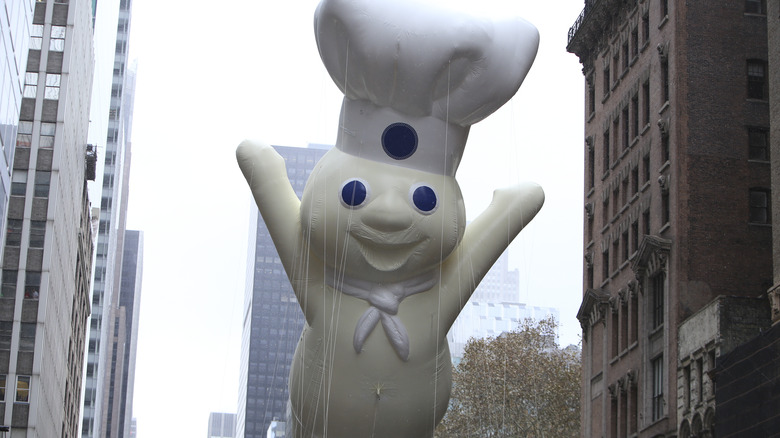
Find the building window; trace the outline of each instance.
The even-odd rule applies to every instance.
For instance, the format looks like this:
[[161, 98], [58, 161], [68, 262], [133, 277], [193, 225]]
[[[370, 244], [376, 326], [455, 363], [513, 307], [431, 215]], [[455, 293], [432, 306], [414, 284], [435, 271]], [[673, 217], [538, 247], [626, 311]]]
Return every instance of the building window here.
[[649, 278], [651, 290], [650, 300], [651, 300], [651, 312], [650, 319], [652, 331], [660, 327], [664, 324], [664, 313], [665, 291], [665, 275], [663, 271], [661, 271]]
[[639, 168], [638, 166], [634, 166], [631, 170], [631, 193], [632, 197], [636, 195], [639, 191]]
[[587, 164], [588, 168], [588, 184], [587, 188], [590, 189], [594, 188], [595, 184], [595, 148], [591, 146], [588, 149], [588, 160]]
[[59, 98], [61, 75], [59, 74], [50, 74], [46, 73], [46, 80], [44, 98], [52, 100], [58, 100]]
[[8, 297], [12, 298], [15, 297], [17, 283], [18, 271], [16, 270], [11, 270], [4, 269], [2, 272], [2, 286], [0, 289], [0, 296], [4, 297]]
[[17, 219], [8, 219], [7, 222], [6, 245], [9, 246], [17, 247], [21, 246], [21, 238], [22, 234], [23, 220]]
[[647, 154], [643, 156], [643, 168], [644, 172], [643, 177], [643, 183], [648, 183], [650, 180], [651, 170], [650, 168], [651, 164], [650, 160], [650, 156], [651, 155]]
[[638, 248], [639, 236], [639, 220], [634, 220], [631, 225], [631, 248], [630, 252], [633, 253], [637, 252]]
[[51, 176], [51, 172], [47, 171], [36, 171], [35, 176], [34, 197], [48, 197], [49, 195], [50, 182]]
[[608, 128], [603, 134], [603, 172], [605, 173], [609, 170], [610, 164], [610, 149], [611, 145], [610, 138], [610, 132]]
[[659, 356], [651, 361], [651, 367], [652, 389], [651, 397], [652, 413], [652, 421], [655, 421], [663, 417], [663, 376], [664, 369], [663, 356]]
[[669, 5], [668, 0], [661, 0], [660, 3], [661, 13], [661, 18], [668, 17], [669, 13]]
[[22, 403], [29, 403], [30, 385], [30, 376], [17, 376], [16, 391], [16, 396], [15, 401]]
[[691, 369], [690, 365], [686, 365], [683, 370], [683, 412], [689, 412], [691, 405]]
[[0, 402], [2, 402], [6, 401], [6, 389], [7, 375], [3, 374], [4, 375], [0, 375]]
[[13, 321], [0, 321], [0, 350], [10, 350], [11, 346], [13, 327]]
[[619, 354], [619, 309], [617, 304], [614, 305], [616, 306], [611, 309], [611, 324], [610, 331], [611, 345], [611, 357], [616, 358]]
[[37, 91], [38, 73], [32, 72], [27, 72], [25, 75], [25, 83], [23, 93], [23, 98], [30, 98], [34, 99], [37, 95]]
[[629, 47], [629, 43], [630, 42], [626, 41], [622, 44], [621, 50], [622, 54], [622, 69], [624, 75], [628, 70], [630, 57]]
[[588, 115], [594, 114], [595, 110], [595, 86], [593, 81], [594, 79], [592, 75], [587, 79], [588, 97]]
[[622, 111], [622, 120], [623, 136], [622, 140], [623, 144], [623, 150], [628, 149], [630, 142], [630, 134], [629, 111], [629, 107], [625, 106]]
[[33, 24], [31, 27], [30, 49], [41, 50], [42, 48], [42, 44], [44, 28], [44, 24]]
[[607, 62], [603, 70], [603, 97], [605, 98], [609, 95], [611, 86], [610, 79], [611, 81], [611, 76], [610, 67], [608, 63]]
[[650, 34], [650, 28], [649, 13], [645, 13], [642, 18], [642, 41], [643, 47], [649, 44]]
[[31, 226], [30, 225], [29, 248], [43, 248], [45, 236], [46, 221], [34, 221], [34, 220], [30, 222]]
[[56, 123], [41, 122], [41, 130], [39, 138], [39, 146], [43, 148], [51, 148], [54, 146], [54, 142], [56, 130]]
[[629, 241], [629, 231], [627, 230], [622, 233], [622, 250], [623, 248], [622, 257], [622, 262], [624, 262], [628, 260], [630, 252]]
[[57, 26], [53, 25], [51, 28], [51, 35], [49, 47], [49, 50], [55, 52], [63, 52], [65, 45], [66, 26]]
[[769, 190], [761, 188], [754, 188], [749, 190], [749, 222], [756, 224], [767, 224], [771, 223], [770, 196]]
[[618, 116], [613, 120], [612, 129], [613, 142], [612, 151], [613, 155], [612, 159], [617, 160], [619, 153], [620, 149], [619, 145], [620, 139], [620, 117]]
[[639, 39], [638, 28], [634, 27], [632, 30], [630, 39], [631, 49], [631, 56], [632, 60], [638, 57], [639, 49]]
[[30, 352], [34, 351], [36, 331], [36, 323], [28, 323], [22, 322], [20, 325], [19, 348], [19, 351], [25, 351]]
[[603, 271], [602, 274], [603, 278], [603, 282], [607, 281], [608, 280], [610, 275], [609, 258], [609, 249], [605, 249], [602, 254], [602, 267]]
[[668, 102], [670, 94], [669, 75], [669, 64], [667, 60], [663, 60], [661, 63], [661, 76], [662, 98], [662, 102]]
[[31, 147], [32, 138], [33, 122], [29, 121], [20, 121], [18, 126], [16, 146], [19, 147]]
[[631, 138], [635, 138], [639, 136], [639, 99], [638, 94], [633, 94], [631, 101]]
[[26, 192], [27, 178], [27, 170], [14, 170], [12, 175], [11, 188], [11, 196], [25, 196]]
[[661, 142], [662, 162], [665, 163], [670, 161], [670, 138], [669, 133], [662, 133], [661, 138]]
[[764, 161], [769, 161], [769, 131], [765, 128], [760, 128], [750, 127], [748, 130], [749, 156], [749, 160]]
[[748, 84], [747, 97], [750, 99], [758, 99], [762, 100], [766, 98], [767, 93], [766, 86], [767, 88], [766, 79], [766, 61], [753, 59], [747, 61], [747, 78]]
[[25, 276], [25, 299], [38, 299], [41, 282], [41, 272], [37, 271], [26, 271]]
[[592, 289], [594, 286], [594, 270], [593, 265], [592, 263], [587, 266], [587, 286]]
[[751, 14], [757, 14], [766, 15], [766, 4], [765, 0], [746, 0], [745, 5], [745, 12]]
[[613, 263], [613, 271], [617, 271], [619, 269], [620, 263], [619, 257], [620, 251], [620, 242], [618, 238], [616, 238], [612, 245], [613, 247], [612, 255]]
[[643, 83], [642, 90], [643, 107], [644, 112], [643, 117], [643, 125], [650, 125], [650, 85], [649, 80]]
[[638, 301], [638, 295], [635, 291], [630, 294], [631, 309], [630, 310], [630, 317], [631, 319], [630, 324], [629, 345], [634, 345], [632, 344], [638, 341]]

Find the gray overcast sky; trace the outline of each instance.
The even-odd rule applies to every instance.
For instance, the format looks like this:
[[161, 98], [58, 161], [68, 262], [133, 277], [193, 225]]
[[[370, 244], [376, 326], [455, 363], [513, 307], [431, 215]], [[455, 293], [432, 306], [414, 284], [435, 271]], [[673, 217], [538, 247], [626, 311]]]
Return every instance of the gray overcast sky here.
[[[138, 60], [128, 227], [145, 232], [144, 276], [134, 408], [139, 437], [192, 437], [205, 435], [209, 411], [236, 412], [250, 196], [234, 158], [234, 149], [243, 138], [258, 138], [277, 145], [304, 146], [309, 142], [334, 144], [341, 96], [323, 68], [316, 50], [312, 22], [316, 0], [273, 2], [227, 0], [217, 3], [195, 0], [186, 3], [134, 0], [130, 55]], [[473, 127], [457, 178], [464, 193], [469, 220], [477, 216], [489, 203], [493, 189], [526, 180], [537, 181], [546, 190], [546, 206], [511, 246], [510, 263], [521, 270], [521, 300], [531, 305], [558, 307], [561, 312], [561, 343], [579, 343], [580, 327], [575, 317], [582, 294], [583, 79], [577, 57], [565, 51], [567, 32], [584, 6], [582, 0], [516, 2], [514, 9], [540, 29], [541, 45], [534, 65], [515, 99], [489, 118]]]

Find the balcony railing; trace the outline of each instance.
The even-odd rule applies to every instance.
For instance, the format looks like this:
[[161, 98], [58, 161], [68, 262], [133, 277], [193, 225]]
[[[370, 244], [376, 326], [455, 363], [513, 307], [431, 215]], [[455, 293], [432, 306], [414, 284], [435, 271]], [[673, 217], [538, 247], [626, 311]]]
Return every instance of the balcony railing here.
[[575, 21], [575, 22], [570, 28], [568, 33], [567, 46], [571, 44], [571, 42], [582, 24], [586, 16], [590, 11], [594, 5], [601, 0], [586, 0], [584, 8]]

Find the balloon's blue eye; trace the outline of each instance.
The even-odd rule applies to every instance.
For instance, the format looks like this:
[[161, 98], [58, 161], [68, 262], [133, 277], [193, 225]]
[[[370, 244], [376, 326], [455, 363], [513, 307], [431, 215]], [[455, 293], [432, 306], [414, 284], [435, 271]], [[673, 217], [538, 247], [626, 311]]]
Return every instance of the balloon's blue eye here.
[[341, 191], [341, 200], [346, 206], [353, 207], [360, 206], [366, 200], [368, 191], [366, 185], [362, 182], [358, 180], [350, 180], [343, 185]]
[[416, 188], [412, 193], [412, 200], [416, 208], [423, 213], [430, 213], [437, 207], [437, 199], [436, 194], [432, 188], [428, 186], [423, 185]]
[[402, 160], [408, 158], [415, 153], [418, 143], [417, 132], [408, 124], [399, 122], [389, 125], [382, 134], [382, 145], [385, 152], [392, 158], [398, 160]]

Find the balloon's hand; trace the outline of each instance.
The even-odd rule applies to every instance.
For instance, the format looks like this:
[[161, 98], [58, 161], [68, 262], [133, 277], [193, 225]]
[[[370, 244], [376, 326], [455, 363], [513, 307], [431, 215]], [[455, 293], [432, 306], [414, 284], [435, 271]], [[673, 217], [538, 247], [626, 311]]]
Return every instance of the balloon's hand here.
[[236, 155], [239, 166], [251, 190], [258, 205], [262, 211], [264, 205], [272, 199], [268, 199], [276, 195], [281, 187], [289, 186], [284, 159], [269, 145], [261, 142], [250, 140], [245, 140], [237, 148]]

